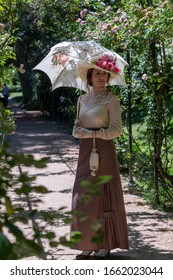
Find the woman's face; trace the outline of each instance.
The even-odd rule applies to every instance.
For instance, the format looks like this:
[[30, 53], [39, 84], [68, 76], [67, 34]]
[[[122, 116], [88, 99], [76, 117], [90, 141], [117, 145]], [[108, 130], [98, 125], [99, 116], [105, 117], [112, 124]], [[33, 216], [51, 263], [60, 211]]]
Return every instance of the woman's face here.
[[105, 87], [106, 84], [108, 80], [108, 73], [102, 70], [97, 69], [93, 69], [92, 76], [92, 84], [94, 88], [101, 88]]

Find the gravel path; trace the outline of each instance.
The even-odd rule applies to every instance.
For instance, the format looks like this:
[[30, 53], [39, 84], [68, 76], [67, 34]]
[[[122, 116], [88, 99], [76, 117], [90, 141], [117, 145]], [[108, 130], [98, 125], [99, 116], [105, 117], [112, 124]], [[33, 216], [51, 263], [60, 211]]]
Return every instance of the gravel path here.
[[[37, 175], [37, 182], [46, 186], [52, 192], [42, 197], [43, 203], [39, 204], [40, 209], [51, 211], [57, 211], [62, 206], [66, 207], [70, 210], [72, 188], [75, 174], [78, 152], [78, 142], [70, 135], [63, 130], [62, 127], [45, 119], [39, 112], [27, 112], [13, 108], [12, 110], [16, 120], [17, 128], [16, 133], [10, 137], [11, 145], [18, 151], [26, 154], [31, 153], [37, 158], [45, 156], [50, 156], [50, 160], [47, 167], [44, 170], [40, 169], [30, 168], [28, 173]], [[129, 230], [129, 238], [130, 248], [128, 251], [124, 250], [113, 250], [109, 259], [142, 259], [169, 260], [173, 259], [173, 214], [170, 214], [154, 210], [140, 197], [129, 192], [128, 187], [128, 182], [126, 178], [122, 177], [125, 204]], [[62, 246], [57, 249], [46, 248], [49, 252], [49, 259], [75, 259], [76, 251]], [[66, 226], [57, 220], [50, 224], [50, 228], [54, 230], [58, 237], [63, 235], [69, 232], [69, 226]], [[25, 228], [29, 236], [29, 228]], [[17, 168], [14, 172], [18, 172]]]

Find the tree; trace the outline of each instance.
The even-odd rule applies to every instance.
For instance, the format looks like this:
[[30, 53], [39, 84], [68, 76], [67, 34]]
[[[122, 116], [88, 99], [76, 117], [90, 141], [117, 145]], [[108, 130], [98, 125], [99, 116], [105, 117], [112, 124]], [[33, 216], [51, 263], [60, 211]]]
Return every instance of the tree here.
[[[48, 52], [53, 45], [61, 41], [72, 39], [74, 40], [77, 23], [75, 25], [75, 16], [80, 9], [81, 1], [52, 1], [44, 0], [40, 1], [28, 0], [20, 0], [6, 1], [2, 0], [3, 5], [2, 9], [5, 9], [6, 13], [1, 14], [2, 22], [9, 20], [8, 13], [11, 20], [11, 25], [13, 28], [13, 36], [16, 42], [12, 41], [12, 33], [8, 35], [10, 38], [12, 52], [13, 50], [13, 45], [16, 57], [10, 57], [8, 51], [8, 58], [11, 58], [10, 63], [13, 62], [18, 73], [22, 88], [24, 105], [28, 105], [32, 103], [37, 99], [33, 77], [32, 69]], [[4, 49], [4, 54], [8, 50]], [[2, 24], [0, 30], [1, 30], [3, 26]]]
[[72, 37], [76, 25], [68, 23], [72, 21], [73, 15], [73, 8], [74, 1], [70, 2], [70, 8], [67, 1], [51, 1], [46, 0], [38, 1], [28, 1], [28, 3], [22, 0], [18, 0], [17, 3], [16, 9], [18, 12], [18, 16], [16, 36], [18, 39], [15, 45], [16, 60], [15, 64], [17, 68], [20, 68], [20, 64], [24, 65], [24, 71], [19, 72], [19, 76], [21, 83], [23, 91], [24, 99], [24, 104], [27, 104], [33, 101], [34, 98], [38, 98], [35, 95], [35, 91], [33, 79], [33, 74], [32, 70], [35, 65], [43, 59], [48, 52], [52, 46], [60, 41], [67, 40]]
[[15, 54], [13, 49], [13, 45], [15, 41], [14, 33], [15, 29], [15, 23], [17, 19], [16, 18], [15, 14], [13, 14], [13, 6], [15, 2], [15, 0], [11, 1], [0, 0], [0, 87], [1, 89], [3, 81], [8, 82], [9, 79], [10, 81], [11, 75], [10, 75], [12, 67], [11, 62], [12, 59], [15, 59]]

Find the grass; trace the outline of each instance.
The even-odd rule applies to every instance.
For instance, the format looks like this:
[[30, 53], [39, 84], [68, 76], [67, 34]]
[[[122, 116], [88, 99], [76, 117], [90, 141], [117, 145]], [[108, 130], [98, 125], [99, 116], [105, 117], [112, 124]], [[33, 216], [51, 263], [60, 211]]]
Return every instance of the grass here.
[[[132, 154], [134, 155], [133, 160], [133, 168], [132, 172], [138, 177], [137, 181], [137, 185], [136, 187], [144, 198], [148, 201], [154, 206], [156, 206], [154, 188], [154, 168], [153, 171], [153, 176], [152, 173], [151, 167], [148, 166], [149, 169], [147, 171], [147, 165], [145, 165], [145, 157], [146, 155], [146, 161], [151, 152], [154, 158], [154, 148], [151, 147], [149, 141], [147, 144], [147, 126], [150, 124], [137, 122], [132, 125], [132, 134], [133, 138], [132, 142], [133, 146], [133, 150]], [[167, 131], [167, 139], [163, 141], [162, 152], [162, 160], [163, 166], [168, 168], [167, 172], [173, 176], [173, 149], [172, 151], [173, 144], [173, 140], [172, 136], [173, 130], [173, 114], [171, 120], [169, 127]], [[166, 180], [164, 182], [159, 179], [159, 195], [160, 203], [159, 207], [162, 207], [168, 211], [168, 209], [173, 209], [173, 204], [172, 200], [173, 192]], [[165, 154], [166, 149], [168, 153], [166, 158]], [[169, 150], [167, 150], [167, 145], [169, 146]], [[144, 164], [142, 166], [141, 164], [143, 160]], [[153, 148], [153, 153], [152, 151]], [[158, 209], [158, 204], [157, 207]]]
[[10, 99], [11, 99], [15, 102], [20, 104], [20, 102], [21, 104], [23, 100], [23, 96], [22, 92], [12, 92], [10, 95]]

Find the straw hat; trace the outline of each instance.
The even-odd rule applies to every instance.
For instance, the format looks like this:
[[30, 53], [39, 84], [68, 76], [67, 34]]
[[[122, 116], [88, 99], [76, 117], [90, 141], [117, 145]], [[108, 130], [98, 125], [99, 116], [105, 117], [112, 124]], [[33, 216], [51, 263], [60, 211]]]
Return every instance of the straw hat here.
[[77, 63], [76, 68], [76, 73], [81, 79], [87, 83], [87, 71], [92, 68], [104, 71], [109, 73], [110, 75], [109, 81], [112, 82], [110, 81], [114, 79], [117, 77], [122, 75], [121, 71], [116, 62], [116, 58], [115, 57], [105, 54], [100, 57], [98, 56], [94, 57], [89, 60], [82, 60]]

